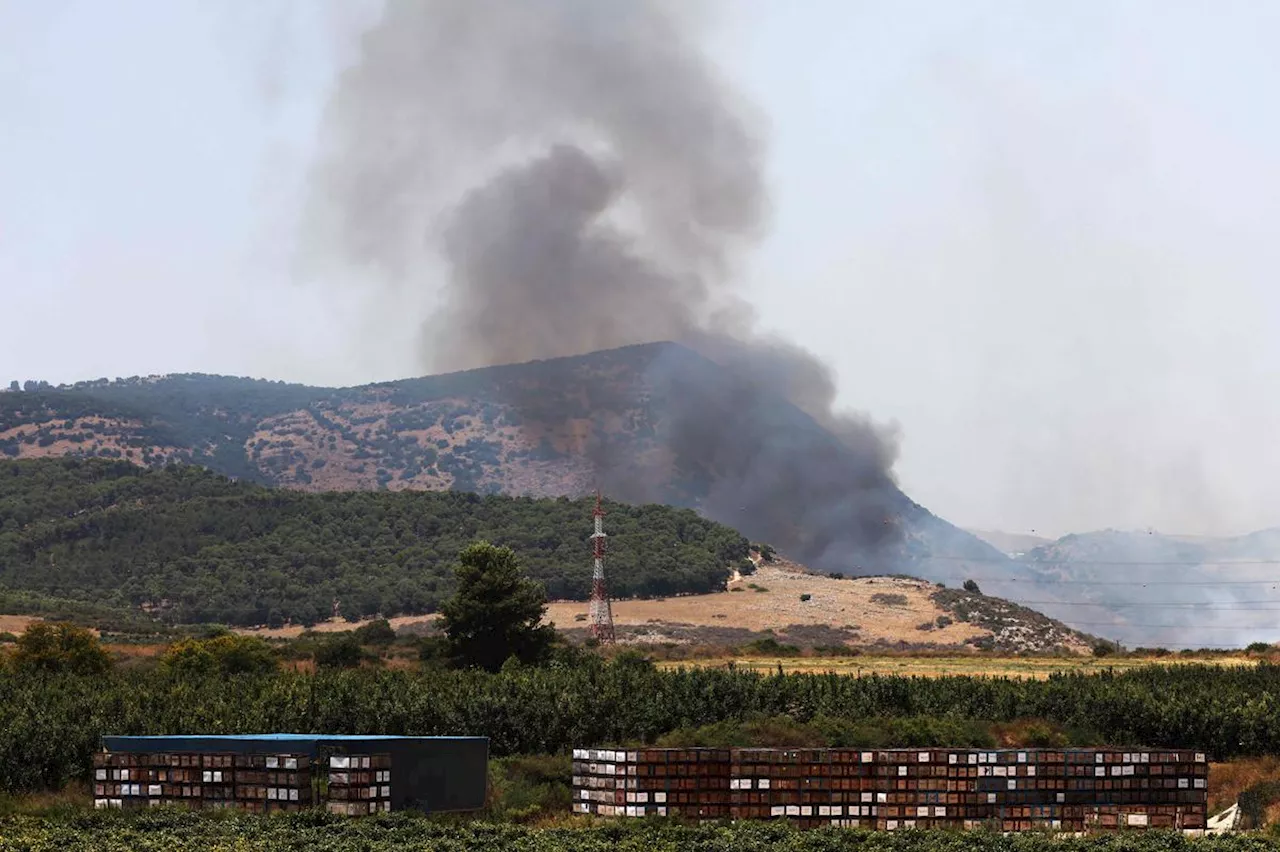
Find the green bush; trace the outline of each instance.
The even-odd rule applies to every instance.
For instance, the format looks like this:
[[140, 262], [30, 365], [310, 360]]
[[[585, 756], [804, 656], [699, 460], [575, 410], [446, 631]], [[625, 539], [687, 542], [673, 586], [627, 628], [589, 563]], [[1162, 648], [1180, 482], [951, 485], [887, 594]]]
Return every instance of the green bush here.
[[259, 675], [274, 672], [278, 666], [277, 652], [262, 638], [226, 633], [210, 639], [186, 639], [173, 644], [161, 655], [160, 662], [162, 668], [174, 674], [202, 676], [215, 675], [236, 675], [240, 674]]
[[96, 675], [106, 673], [111, 667], [111, 659], [96, 636], [89, 630], [69, 624], [52, 624], [45, 622], [34, 622], [16, 639], [16, 648], [12, 656], [12, 665], [17, 672], [42, 672], [55, 673], [64, 672], [81, 675]]

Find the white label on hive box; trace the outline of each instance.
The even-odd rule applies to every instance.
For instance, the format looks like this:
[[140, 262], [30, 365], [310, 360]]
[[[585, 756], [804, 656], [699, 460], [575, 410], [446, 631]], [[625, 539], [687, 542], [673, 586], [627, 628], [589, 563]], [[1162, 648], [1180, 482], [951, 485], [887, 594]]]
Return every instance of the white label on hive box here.
[[1059, 803], [1065, 803], [1065, 794], [1061, 792], [1056, 794], [1056, 801]]
[[929, 809], [928, 806], [918, 806], [917, 809], [917, 816], [927, 817], [929, 813]]
[[1194, 781], [1194, 788], [1198, 789], [1202, 789], [1206, 788], [1206, 779], [1200, 778], [1195, 778]]
[[153, 797], [162, 795], [161, 785], [155, 784], [148, 786], [148, 795]]
[[862, 792], [861, 795], [861, 801], [869, 803], [873, 801], [874, 794], [870, 792]]
[[1195, 753], [1195, 762], [1203, 763], [1206, 762], [1206, 753]]
[[786, 816], [800, 816], [800, 810], [799, 806], [793, 805], [787, 805], [786, 808]]
[[770, 789], [770, 779], [766, 778], [762, 779], [759, 779], [758, 788], [763, 790]]
[[785, 806], [771, 806], [771, 816], [781, 816], [785, 815]]
[[1178, 778], [1178, 789], [1189, 789], [1189, 779], [1185, 778]]
[[918, 762], [924, 763], [929, 762], [929, 752], [920, 752], [918, 755]]
[[212, 783], [213, 772], [207, 770], [203, 772], [203, 783]]
[[888, 820], [886, 824], [887, 830], [896, 830], [898, 827], [898, 820]]
[[876, 795], [876, 803], [887, 803], [887, 794], [883, 792], [877, 792]]
[[1127, 817], [1128, 824], [1132, 826], [1146, 826], [1148, 823], [1148, 818], [1147, 814], [1129, 814]]
[[987, 800], [988, 804], [992, 804], [996, 803], [996, 798], [997, 798], [995, 793], [987, 793]]
[[297, 758], [291, 757], [285, 759], [284, 764], [284, 768], [290, 770], [296, 770], [298, 767], [298, 763]]
[[801, 806], [801, 815], [806, 816], [813, 816], [813, 806], [809, 805], [804, 805], [806, 806]]
[[330, 767], [333, 769], [350, 769], [350, 758], [347, 756], [343, 756], [335, 755], [330, 758]]
[[296, 789], [289, 789], [289, 801], [299, 801], [299, 791]]
[[1140, 762], [1145, 763], [1150, 763], [1150, 753], [1141, 753], [1140, 758]]
[[946, 817], [946, 807], [939, 806], [934, 808], [934, 817]]
[[900, 765], [897, 767], [899, 776], [907, 776], [907, 767], [903, 765]]
[[874, 752], [863, 752], [861, 755], [861, 762], [868, 763], [874, 762]]
[[1095, 753], [1095, 762], [1100, 764], [1104, 762], [1104, 755], [1101, 753]]
[[1027, 775], [1030, 776], [1036, 776], [1036, 765], [1030, 765], [1026, 767]]
[[979, 755], [970, 753], [968, 756], [968, 764], [974, 764], [978, 763]]
[[667, 802], [667, 794], [664, 792], [655, 792], [654, 797], [654, 801], [659, 804]]
[[1027, 753], [1023, 752], [1019, 752], [1017, 755], [1017, 762], [1022, 763], [1027, 763]]
[[371, 765], [371, 758], [368, 756], [363, 756], [359, 758], [360, 762], [360, 768], [368, 769]]
[[957, 755], [953, 753], [948, 755], [948, 765], [955, 765], [957, 762]]
[[279, 761], [278, 757], [274, 756], [267, 756], [265, 764], [267, 769], [275, 769], [279, 768]]
[[1017, 783], [1015, 779], [1009, 779], [1007, 782], [1007, 788], [1010, 790], [1017, 790]]

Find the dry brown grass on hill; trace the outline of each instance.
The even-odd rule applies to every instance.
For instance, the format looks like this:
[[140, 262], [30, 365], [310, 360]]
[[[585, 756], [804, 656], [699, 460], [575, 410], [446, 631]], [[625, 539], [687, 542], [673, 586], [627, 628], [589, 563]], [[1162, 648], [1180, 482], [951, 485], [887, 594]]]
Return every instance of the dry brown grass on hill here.
[[16, 635], [20, 635], [33, 623], [41, 620], [40, 618], [20, 615], [0, 615], [0, 633], [10, 633]]
[[[976, 626], [956, 621], [937, 628], [937, 618], [947, 613], [929, 598], [937, 586], [925, 581], [884, 577], [835, 579], [809, 573], [792, 564], [761, 565], [754, 575], [733, 580], [725, 592], [660, 599], [614, 601], [613, 618], [618, 626], [653, 625], [657, 634], [662, 624], [741, 628], [753, 631], [782, 631], [792, 625], [821, 625], [856, 630], [859, 645], [879, 642], [962, 646], [967, 640], [989, 634]], [[588, 613], [588, 603], [557, 601], [549, 605], [547, 618], [561, 628], [582, 627], [574, 617]], [[920, 629], [925, 623], [934, 625], [928, 631]]]

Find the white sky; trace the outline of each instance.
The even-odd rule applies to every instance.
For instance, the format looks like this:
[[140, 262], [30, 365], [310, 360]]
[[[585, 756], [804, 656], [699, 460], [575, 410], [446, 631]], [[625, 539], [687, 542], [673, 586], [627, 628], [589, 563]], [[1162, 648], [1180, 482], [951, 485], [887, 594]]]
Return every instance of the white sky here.
[[[1280, 524], [1280, 291], [1277, 287], [1280, 123], [1271, 104], [1280, 85], [1280, 3], [1089, 0], [1067, 3], [960, 0], [735, 0], [726, 5], [712, 51], [720, 64], [769, 119], [774, 228], [743, 274], [767, 324], [826, 358], [839, 374], [843, 402], [902, 427], [900, 480], [914, 499], [961, 525], [1055, 534], [1112, 526], [1211, 535]], [[377, 316], [377, 335], [355, 328], [359, 297], [289, 283], [293, 217], [319, 111], [334, 67], [353, 47], [330, 17], [310, 14], [307, 0], [0, 0], [0, 378], [54, 380], [181, 371], [218, 372], [344, 385], [421, 373], [413, 343], [421, 316]], [[330, 1], [353, 21], [369, 15], [373, 0]]]

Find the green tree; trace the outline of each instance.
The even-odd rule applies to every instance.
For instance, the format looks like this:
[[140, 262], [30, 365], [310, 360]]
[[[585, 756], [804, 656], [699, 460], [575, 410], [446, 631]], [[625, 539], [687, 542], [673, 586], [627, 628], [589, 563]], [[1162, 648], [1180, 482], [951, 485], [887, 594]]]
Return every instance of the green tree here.
[[18, 639], [13, 658], [14, 668], [19, 671], [35, 671], [68, 672], [91, 675], [104, 673], [111, 668], [111, 659], [96, 636], [87, 629], [64, 623], [56, 624], [38, 622], [31, 625]]
[[540, 624], [546, 610], [546, 593], [540, 585], [524, 576], [514, 552], [510, 549], [480, 541], [461, 551], [455, 573], [457, 588], [455, 594], [441, 606], [442, 625], [446, 635], [451, 655], [458, 665], [498, 671], [509, 657], [515, 657], [526, 664], [540, 662], [546, 655], [554, 639], [554, 628]]
[[328, 639], [317, 647], [313, 657], [318, 668], [353, 668], [358, 667], [363, 656], [361, 645], [356, 636], [350, 633], [345, 633], [340, 636]]
[[355, 637], [359, 644], [385, 648], [395, 642], [397, 635], [387, 619], [383, 618], [371, 622], [355, 630]]
[[981, 595], [982, 593], [976, 581], [968, 579], [963, 582], [963, 589], [973, 594]]
[[210, 639], [184, 639], [172, 645], [161, 657], [161, 666], [171, 672], [182, 674], [204, 675], [267, 674], [277, 670], [277, 657], [270, 645], [261, 638], [227, 633]]

